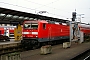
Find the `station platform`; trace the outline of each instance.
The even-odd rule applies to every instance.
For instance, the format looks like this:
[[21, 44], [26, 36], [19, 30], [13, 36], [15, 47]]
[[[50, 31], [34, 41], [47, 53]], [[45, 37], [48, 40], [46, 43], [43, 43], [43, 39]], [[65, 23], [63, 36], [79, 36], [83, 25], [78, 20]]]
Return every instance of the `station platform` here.
[[10, 44], [15, 43], [20, 43], [20, 41], [10, 40], [11, 41], [0, 42], [0, 45]]
[[[50, 54], [44, 55], [40, 55], [40, 52], [39, 52], [35, 55], [33, 55], [29, 56], [29, 52], [28, 51], [28, 56], [30, 57], [24, 57], [26, 56], [25, 53], [22, 53], [22, 60], [30, 60], [28, 59], [35, 60], [70, 60], [75, 57], [90, 49], [90, 42], [85, 42], [80, 44], [76, 43], [73, 42], [70, 48], [68, 48], [64, 49], [61, 43], [58, 47], [53, 46], [55, 47], [52, 46], [52, 53]], [[32, 54], [36, 51], [32, 51], [31, 53], [30, 51], [30, 54]], [[37, 50], [40, 51], [40, 49]], [[26, 52], [26, 54], [27, 54], [27, 53]]]
[[9, 40], [11, 41], [0, 42], [0, 49], [2, 49], [1, 46], [4, 46], [11, 45], [7, 47], [12, 47], [12, 43], [13, 45], [17, 44], [20, 44], [21, 41]]
[[21, 41], [9, 40], [11, 41], [0, 42], [0, 54], [3, 54], [15, 51], [18, 51], [19, 50], [20, 42]]

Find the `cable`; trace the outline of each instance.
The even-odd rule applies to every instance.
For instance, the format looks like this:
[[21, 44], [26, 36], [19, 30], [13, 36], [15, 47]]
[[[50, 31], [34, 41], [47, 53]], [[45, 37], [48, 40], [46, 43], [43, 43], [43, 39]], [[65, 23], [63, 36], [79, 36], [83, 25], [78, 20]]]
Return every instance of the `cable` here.
[[1, 3], [9, 5], [15, 6], [28, 9], [32, 10], [36, 10], [34, 9], [33, 9], [21, 6], [8, 3], [2, 2], [0, 2]]
[[[33, 2], [29, 0], [24, 0], [35, 4], [41, 5], [43, 4], [41, 4], [34, 2]], [[59, 0], [56, 0], [47, 4], [44, 4], [47, 5], [57, 2]], [[43, 5], [43, 6], [44, 6], [44, 5]]]
[[[33, 9], [21, 6], [8, 3], [2, 2], [0, 2], [1, 3], [9, 5], [15, 6], [28, 9], [32, 10], [36, 10], [37, 9]], [[49, 14], [55, 15], [58, 16], [62, 16], [60, 15], [54, 14], [49, 12]], [[65, 18], [67, 17], [63, 16], [61, 17], [65, 17]], [[38, 9], [37, 11], [39, 11]]]
[[[44, 5], [34, 2], [27, 0], [24, 1], [28, 1], [28, 2], [40, 5], [43, 5], [40, 7], [34, 9], [36, 9], [46, 6], [47, 7], [58, 10], [60, 10], [62, 9], [59, 9], [47, 6], [48, 5], [55, 3], [60, 0], [56, 0], [50, 3]], [[64, 10], [63, 10], [62, 11], [69, 13], [72, 13]]]
[[49, 14], [56, 15], [56, 16], [60, 16], [65, 18], [67, 17], [55, 14], [49, 12]]

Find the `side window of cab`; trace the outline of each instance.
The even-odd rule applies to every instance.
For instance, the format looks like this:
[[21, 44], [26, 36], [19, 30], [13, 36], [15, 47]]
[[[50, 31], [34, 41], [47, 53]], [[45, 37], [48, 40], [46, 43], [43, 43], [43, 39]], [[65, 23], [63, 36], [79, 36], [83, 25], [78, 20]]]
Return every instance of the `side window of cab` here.
[[46, 29], [46, 23], [43, 23], [43, 29]]

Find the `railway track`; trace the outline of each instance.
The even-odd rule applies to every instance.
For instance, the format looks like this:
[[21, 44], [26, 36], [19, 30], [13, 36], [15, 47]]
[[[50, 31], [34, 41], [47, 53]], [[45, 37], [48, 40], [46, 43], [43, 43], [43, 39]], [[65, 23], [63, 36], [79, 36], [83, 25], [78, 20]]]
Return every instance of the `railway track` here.
[[90, 50], [88, 50], [86, 51], [81, 54], [77, 56], [70, 60], [90, 60]]
[[[9, 41], [11, 42], [4, 42], [0, 43], [0, 55], [9, 53], [14, 52], [22, 52], [30, 50], [33, 51], [32, 49], [24, 49], [22, 46], [21, 42], [17, 41], [18, 42]], [[37, 50], [41, 47], [38, 48], [34, 50]]]
[[[44, 55], [40, 55], [40, 50], [41, 52], [40, 48], [33, 50], [24, 50], [20, 47], [14, 47], [16, 46], [14, 45], [18, 45], [20, 44], [17, 44], [13, 45], [8, 46], [10, 45], [2, 46], [4, 49], [3, 48], [2, 53], [4, 51], [6, 53], [18, 51], [16, 52], [20, 52], [21, 56], [21, 59], [24, 60], [31, 60], [29, 59], [36, 60], [40, 60], [41, 58], [41, 57], [46, 59], [47, 57], [50, 58], [54, 56], [54, 55], [57, 56], [59, 55], [55, 54], [62, 51], [67, 51], [69, 49], [63, 49], [63, 45], [61, 44], [53, 45], [52, 48], [52, 54]], [[79, 47], [80, 44], [75, 43], [71, 43], [74, 44], [70, 47], [73, 48], [77, 47], [77, 44]], [[38, 57], [38, 59], [36, 58], [34, 57]], [[8, 47], [12, 46], [11, 47], [11, 48]], [[62, 54], [64, 53], [59, 53]], [[90, 55], [86, 56], [87, 57]], [[1, 49], [0, 51], [1, 53]], [[86, 41], [86, 43], [87, 43], [87, 42]], [[7, 48], [7, 49], [6, 50], [6, 48]], [[85, 58], [85, 57], [84, 56], [84, 58]]]
[[[29, 59], [32, 59], [32, 60], [42, 60], [42, 58], [45, 58], [46, 60], [47, 56], [50, 58], [53, 56], [52, 54], [54, 54], [57, 55], [56, 53], [58, 53], [59, 51], [66, 51], [66, 49], [63, 49], [63, 45], [62, 44], [54, 45], [52, 46], [52, 54], [48, 54], [48, 55], [41, 55], [40, 52], [41, 51], [40, 48], [34, 50], [24, 51], [24, 52], [21, 52], [21, 58], [22, 60], [29, 60]], [[77, 46], [76, 43], [74, 43], [72, 48], [76, 47]], [[34, 57], [37, 57], [37, 58]], [[62, 53], [61, 53], [62, 54]], [[51, 56], [51, 57], [50, 56]], [[37, 58], [38, 58], [38, 59]]]
[[[37, 56], [40, 57], [41, 56], [40, 53], [40, 48], [37, 49], [33, 50], [32, 50], [21, 52], [21, 59], [23, 60], [27, 59], [26, 60], [30, 58], [28, 57], [32, 57], [33, 59], [33, 56]], [[52, 46], [52, 49], [55, 54], [56, 50], [58, 50], [58, 48], [62, 49], [60, 48], [62, 48], [62, 44], [60, 44]], [[60, 46], [61, 47], [59, 47], [59, 46]], [[43, 55], [43, 57], [44, 57], [44, 56]], [[35, 57], [35, 59], [36, 59], [36, 58]]]
[[[31, 59], [31, 60], [55, 60], [55, 56], [57, 59], [56, 60], [62, 59], [61, 60], [68, 59], [68, 60], [73, 59], [73, 57], [76, 57], [78, 54], [74, 52], [69, 52], [75, 50], [77, 52], [76, 50], [77, 50], [77, 46], [80, 47], [81, 49], [78, 48], [80, 50], [81, 50], [83, 45], [86, 45], [90, 43], [78, 44], [77, 43], [72, 43], [72, 45], [71, 48], [63, 49], [63, 47], [62, 44], [54, 45], [54, 46], [52, 46], [52, 53], [47, 55], [41, 55], [40, 52], [41, 51], [40, 48], [34, 50], [24, 51], [24, 52], [21, 52], [21, 60], [30, 60]], [[78, 52], [80, 54], [81, 52]], [[85, 46], [84, 48], [86, 48]], [[70, 55], [68, 55], [69, 53]], [[75, 58], [74, 60], [76, 60]], [[76, 50], [75, 49], [76, 49]], [[67, 54], [66, 53], [67, 53]], [[66, 55], [65, 54], [66, 54]]]

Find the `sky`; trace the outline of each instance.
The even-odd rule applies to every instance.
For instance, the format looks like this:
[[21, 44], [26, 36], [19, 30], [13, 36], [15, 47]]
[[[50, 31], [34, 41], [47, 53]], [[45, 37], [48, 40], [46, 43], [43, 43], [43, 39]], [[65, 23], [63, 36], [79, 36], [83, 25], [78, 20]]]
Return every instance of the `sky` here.
[[[81, 16], [81, 22], [86, 23], [90, 23], [90, 0], [36, 0], [38, 1], [34, 0], [0, 0], [0, 7], [11, 9], [19, 11], [27, 12], [30, 13], [42, 15], [46, 16], [53, 17], [61, 19], [66, 19], [71, 20], [72, 16], [72, 12], [76, 11], [75, 10], [76, 8], [77, 17], [76, 21], [77, 19], [79, 22], [80, 18], [80, 14]], [[38, 12], [41, 11], [47, 11], [47, 13], [39, 14]], [[83, 17], [85, 18], [82, 18]]]

